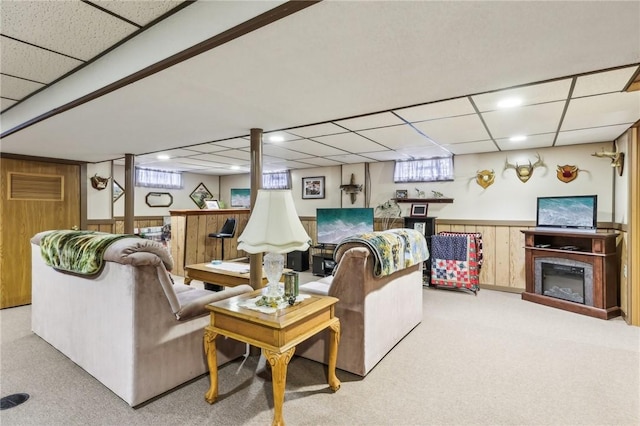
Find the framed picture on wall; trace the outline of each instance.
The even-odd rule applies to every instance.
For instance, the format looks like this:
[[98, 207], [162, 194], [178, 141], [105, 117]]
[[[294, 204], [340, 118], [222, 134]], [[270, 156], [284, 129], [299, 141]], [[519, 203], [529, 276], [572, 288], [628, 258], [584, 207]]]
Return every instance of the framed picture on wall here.
[[251, 198], [250, 189], [244, 188], [239, 189], [235, 188], [230, 190], [231, 207], [249, 208], [251, 204]]
[[123, 195], [124, 191], [124, 190], [113, 178], [112, 182], [113, 186], [113, 203], [114, 203]]
[[425, 235], [426, 226], [426, 222], [418, 222], [414, 223], [414, 229], [419, 232], [423, 235]]
[[306, 177], [302, 178], [302, 199], [325, 199], [325, 176], [320, 177]]
[[404, 189], [402, 190], [396, 190], [395, 193], [395, 198], [398, 199], [404, 199], [408, 198], [408, 190]]
[[410, 216], [413, 217], [425, 217], [427, 216], [428, 204], [413, 204], [412, 203]]
[[190, 197], [195, 204], [201, 209], [205, 209], [206, 205], [205, 201], [213, 198], [212, 194], [206, 187], [202, 182], [191, 192]]

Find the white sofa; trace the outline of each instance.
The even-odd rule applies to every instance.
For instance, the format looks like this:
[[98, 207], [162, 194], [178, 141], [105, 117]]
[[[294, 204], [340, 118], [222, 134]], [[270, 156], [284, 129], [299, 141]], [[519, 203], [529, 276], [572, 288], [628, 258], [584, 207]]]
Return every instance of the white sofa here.
[[[376, 260], [373, 252], [367, 245], [355, 242], [338, 245], [334, 255], [337, 265], [333, 275], [300, 286], [300, 291], [332, 296], [340, 299], [335, 308], [335, 315], [340, 319], [341, 331], [337, 363], [337, 368], [365, 377], [391, 349], [423, 320], [423, 287], [421, 262], [398, 270], [388, 275], [378, 276], [374, 270]], [[297, 346], [296, 355], [328, 364], [329, 333], [324, 331]], [[420, 260], [428, 259], [428, 250], [423, 236], [413, 230], [403, 230], [416, 237]], [[372, 236], [380, 234], [376, 232]]]
[[[159, 243], [141, 238], [127, 237], [113, 242], [104, 253], [104, 266], [100, 273], [91, 278], [59, 271], [47, 265], [41, 256], [40, 241], [48, 231], [35, 235], [32, 240], [32, 330], [114, 392], [131, 406], [135, 406], [208, 372], [203, 346], [204, 328], [210, 319], [204, 305], [253, 290], [249, 285], [230, 288], [220, 292], [212, 292], [178, 284], [174, 285], [167, 270], [172, 268], [172, 259], [167, 250]], [[223, 364], [246, 353], [246, 344], [219, 336], [216, 342], [218, 365]]]

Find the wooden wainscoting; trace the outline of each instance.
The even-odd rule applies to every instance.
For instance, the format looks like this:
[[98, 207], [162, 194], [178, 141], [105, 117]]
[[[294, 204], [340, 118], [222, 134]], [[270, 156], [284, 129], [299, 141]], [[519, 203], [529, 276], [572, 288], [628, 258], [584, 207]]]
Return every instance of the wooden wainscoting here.
[[[120, 234], [124, 233], [124, 218], [118, 217], [113, 220], [109, 219], [87, 220], [87, 230]], [[134, 218], [134, 228], [144, 228], [162, 226], [164, 225], [164, 216], [142, 216]]]

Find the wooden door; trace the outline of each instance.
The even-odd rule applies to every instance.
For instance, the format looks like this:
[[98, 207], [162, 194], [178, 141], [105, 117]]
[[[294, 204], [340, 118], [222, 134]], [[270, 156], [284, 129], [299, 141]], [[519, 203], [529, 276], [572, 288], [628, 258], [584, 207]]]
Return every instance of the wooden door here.
[[75, 226], [80, 227], [80, 172], [80, 165], [55, 163], [7, 158], [0, 158], [1, 175], [0, 229], [0, 308], [12, 307], [31, 303], [31, 253], [30, 238], [37, 232], [54, 229], [70, 229]]

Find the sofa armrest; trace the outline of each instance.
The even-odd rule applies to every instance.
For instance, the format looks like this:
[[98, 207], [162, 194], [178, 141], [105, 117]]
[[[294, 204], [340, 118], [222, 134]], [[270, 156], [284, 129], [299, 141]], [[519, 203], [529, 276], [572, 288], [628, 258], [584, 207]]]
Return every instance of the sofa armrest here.
[[208, 304], [253, 291], [251, 286], [242, 284], [238, 286], [226, 288], [225, 290], [217, 292], [199, 289], [195, 289], [188, 291], [183, 291], [176, 294], [181, 307], [176, 314], [176, 318], [181, 321], [187, 320], [196, 317], [209, 313], [205, 306]]

